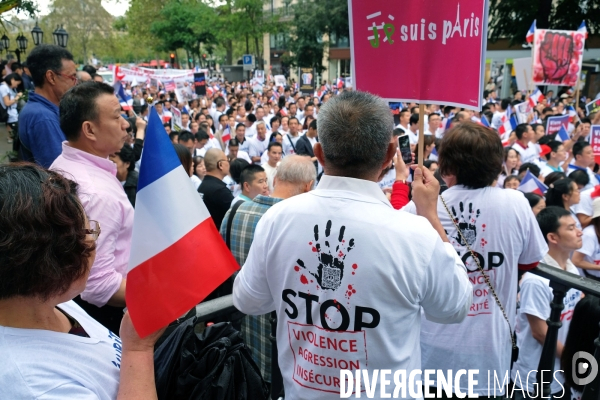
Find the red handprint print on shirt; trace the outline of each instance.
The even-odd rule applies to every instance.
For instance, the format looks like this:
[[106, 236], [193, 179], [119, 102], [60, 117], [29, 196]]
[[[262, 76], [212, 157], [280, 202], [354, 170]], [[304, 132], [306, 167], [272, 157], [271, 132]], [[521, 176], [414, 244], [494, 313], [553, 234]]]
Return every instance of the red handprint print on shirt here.
[[562, 33], [547, 31], [541, 43], [540, 54], [540, 61], [546, 82], [560, 83], [568, 73], [570, 64], [573, 54], [573, 40], [572, 36]]

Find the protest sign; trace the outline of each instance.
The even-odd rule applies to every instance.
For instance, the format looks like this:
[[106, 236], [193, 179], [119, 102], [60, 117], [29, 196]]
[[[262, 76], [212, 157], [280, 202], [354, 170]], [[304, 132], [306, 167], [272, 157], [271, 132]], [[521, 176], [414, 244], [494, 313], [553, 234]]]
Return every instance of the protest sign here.
[[576, 31], [548, 30], [541, 29], [535, 31], [533, 53], [533, 84], [539, 85], [576, 86], [582, 66], [585, 37], [585, 33]]
[[600, 164], [600, 125], [592, 125], [590, 131], [590, 144], [592, 147], [594, 154], [596, 162]]
[[155, 88], [157, 91], [159, 87], [158, 80], [159, 79], [154, 78], [150, 78], [150, 87]]
[[532, 90], [532, 60], [531, 56], [526, 58], [513, 59], [513, 66], [518, 90], [527, 91]]
[[588, 115], [588, 116], [592, 113], [594, 113], [600, 111], [600, 99], [597, 99], [587, 104], [586, 105], [586, 115]]
[[533, 114], [533, 107], [529, 101], [515, 105], [514, 107], [517, 117], [518, 124], [524, 123], [528, 123], [533, 120], [534, 115]]
[[[414, 102], [457, 106], [479, 111], [482, 104], [483, 82], [485, 63], [485, 50], [487, 42], [487, 0], [452, 0], [440, 1], [406, 0], [401, 3], [383, 0], [349, 0], [352, 71], [354, 89], [371, 92], [391, 102]], [[440, 63], [444, 65], [444, 74], [437, 73]], [[410, 62], [406, 61], [410, 54]]]
[[257, 81], [259, 83], [262, 85], [265, 81], [264, 70], [255, 70], [254, 77]]
[[301, 79], [300, 90], [303, 94], [307, 94], [312, 95], [315, 90], [315, 85], [314, 76], [315, 76], [313, 68], [300, 68], [300, 77]]
[[552, 135], [559, 132], [562, 125], [567, 131], [568, 129], [569, 119], [569, 115], [565, 115], [563, 116], [558, 116], [548, 117], [547, 120], [546, 131], [546, 135]]
[[346, 88], [348, 88], [352, 87], [352, 77], [347, 77], [345, 78], [344, 79], [344, 84]]
[[188, 82], [185, 82], [177, 84], [177, 88], [175, 90], [176, 97], [179, 103], [180, 102], [190, 102], [196, 96], [192, 89], [192, 85]]
[[205, 96], [206, 94], [206, 81], [205, 74], [204, 72], [200, 72], [198, 73], [194, 73], [194, 83], [195, 93], [200, 96]]
[[172, 92], [175, 91], [176, 87], [175, 81], [171, 79], [163, 80], [164, 90], [168, 92]]
[[181, 115], [182, 115], [181, 111], [176, 107], [171, 107], [171, 111], [173, 115], [172, 122], [172, 128], [177, 131], [180, 131], [182, 128], [182, 119]]
[[276, 86], [285, 87], [287, 83], [287, 81], [284, 75], [276, 75], [274, 76], [275, 84]]

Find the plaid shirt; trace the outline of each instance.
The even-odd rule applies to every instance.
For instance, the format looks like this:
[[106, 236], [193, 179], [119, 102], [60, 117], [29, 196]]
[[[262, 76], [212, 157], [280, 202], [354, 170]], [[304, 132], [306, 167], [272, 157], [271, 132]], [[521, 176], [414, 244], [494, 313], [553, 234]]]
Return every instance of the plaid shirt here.
[[[248, 255], [256, 227], [260, 219], [271, 206], [283, 200], [259, 195], [251, 201], [246, 201], [240, 205], [235, 214], [231, 228], [230, 245], [231, 251], [239, 265], [243, 266]], [[256, 316], [246, 316], [242, 321], [242, 332], [245, 342], [248, 346], [254, 359], [257, 363], [265, 380], [271, 383], [271, 343], [269, 338], [271, 333], [270, 314]], [[221, 225], [220, 234], [226, 241], [226, 232], [231, 210], [231, 208], [226, 214]]]

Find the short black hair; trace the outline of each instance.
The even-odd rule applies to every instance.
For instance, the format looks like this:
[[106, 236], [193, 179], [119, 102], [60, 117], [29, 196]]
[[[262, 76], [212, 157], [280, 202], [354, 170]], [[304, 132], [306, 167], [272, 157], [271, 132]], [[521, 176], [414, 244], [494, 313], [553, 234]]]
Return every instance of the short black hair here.
[[98, 118], [97, 99], [103, 95], [109, 95], [114, 96], [114, 88], [104, 83], [92, 81], [87, 81], [75, 86], [65, 93], [60, 102], [59, 108], [60, 118], [60, 127], [68, 141], [76, 141], [79, 137], [81, 131], [82, 125], [85, 121], [94, 121]]
[[186, 130], [183, 130], [179, 132], [178, 143], [185, 143], [189, 141], [190, 140], [194, 141], [195, 140], [195, 136], [191, 132]]
[[257, 121], [257, 119], [255, 115], [251, 113], [246, 116], [246, 118], [247, 120], [253, 123]]
[[281, 143], [273, 141], [274, 142], [270, 142], [267, 148], [267, 152], [270, 152], [273, 147], [281, 147], [279, 148], [283, 149], [283, 147]]
[[34, 47], [27, 58], [26, 64], [27, 63], [34, 85], [41, 88], [44, 84], [46, 71], [50, 70], [60, 72], [63, 67], [63, 60], [68, 60], [73, 61], [73, 55], [67, 50], [57, 45], [41, 44], [41, 45]]
[[82, 67], [82, 70], [86, 72], [92, 76], [92, 77], [97, 74], [97, 70], [94, 66], [90, 65], [86, 65]]
[[545, 155], [546, 159], [549, 160], [550, 160], [551, 154], [553, 152], [557, 152], [561, 145], [562, 147], [563, 145], [563, 143], [559, 141], [555, 140], [551, 140], [547, 142], [546, 145], [550, 148], [551, 152]]
[[210, 138], [207, 132], [202, 129], [199, 129], [197, 133], [195, 135], [196, 140], [199, 142], [203, 140], [207, 140]]
[[250, 164], [242, 170], [240, 176], [240, 182], [239, 182], [242, 189], [243, 189], [244, 182], [245, 183], [250, 183], [254, 180], [257, 173], [264, 172], [264, 168], [259, 165], [255, 164]]
[[518, 171], [518, 175], [529, 170], [536, 178], [540, 176], [541, 171], [539, 167], [535, 164], [531, 163], [525, 163], [520, 166], [520, 167]]
[[248, 161], [245, 160], [240, 158], [237, 158], [231, 162], [230, 165], [230, 175], [233, 180], [237, 183], [240, 184], [240, 179], [243, 169], [250, 165]]
[[510, 104], [511, 104], [511, 100], [510, 98], [506, 98], [501, 100], [501, 104], [500, 105], [503, 110], [507, 110]]
[[524, 193], [525, 198], [527, 199], [531, 208], [535, 207], [543, 198], [543, 197], [535, 193]]
[[518, 140], [522, 139], [523, 134], [527, 132], [529, 127], [529, 124], [525, 123], [521, 123], [523, 124], [518, 124], [516, 128], [515, 129], [515, 133]]
[[548, 242], [547, 235], [550, 233], [556, 233], [560, 227], [560, 218], [566, 216], [571, 215], [570, 211], [569, 211], [562, 207], [553, 206], [549, 206], [544, 209], [540, 211], [536, 217], [538, 223], [541, 231], [546, 242]]
[[409, 121], [409, 125], [413, 125], [418, 123], [419, 121], [419, 114], [417, 113], [413, 113], [410, 117]]
[[13, 62], [10, 67], [11, 71], [13, 72], [17, 70], [17, 69], [21, 69], [23, 68], [21, 64], [22, 63], [17, 62]]
[[296, 120], [296, 123], [297, 121], [299, 125], [299, 120], [298, 118], [293, 116], [294, 117], [289, 117], [288, 120], [288, 126], [289, 124], [292, 120]]
[[228, 143], [228, 147], [238, 147], [239, 145], [239, 140], [238, 142], [237, 138], [231, 138]]
[[309, 124], [309, 128], [312, 129], [317, 130], [317, 120], [315, 119]]
[[179, 132], [177, 131], [172, 131], [169, 135], [170, 140], [173, 141], [174, 139], [179, 137]]
[[129, 164], [128, 171], [132, 171], [135, 169], [136, 157], [135, 153], [132, 147], [128, 144], [124, 144], [124, 146], [118, 152], [114, 153], [119, 156], [120, 159], [124, 162], [129, 162]]
[[577, 159], [576, 158], [577, 155], [582, 155], [583, 152], [586, 147], [590, 146], [589, 142], [585, 141], [577, 141], [573, 146], [572, 150], [573, 158]]
[[579, 186], [583, 186], [584, 187], [588, 185], [590, 181], [589, 175], [588, 175], [587, 171], [583, 170], [576, 170], [572, 172], [567, 176], [571, 179]]

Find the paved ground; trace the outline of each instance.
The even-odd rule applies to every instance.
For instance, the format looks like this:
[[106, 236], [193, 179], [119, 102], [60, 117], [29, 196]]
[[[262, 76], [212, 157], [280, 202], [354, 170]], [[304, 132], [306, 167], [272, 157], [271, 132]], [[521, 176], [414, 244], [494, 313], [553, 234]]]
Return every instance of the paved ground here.
[[8, 162], [8, 160], [6, 156], [7, 152], [12, 151], [12, 144], [7, 143], [7, 133], [6, 128], [4, 124], [0, 124], [0, 163], [4, 163]]

